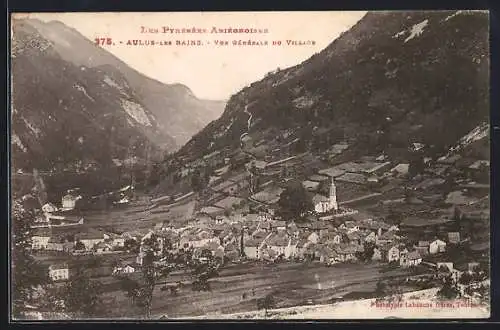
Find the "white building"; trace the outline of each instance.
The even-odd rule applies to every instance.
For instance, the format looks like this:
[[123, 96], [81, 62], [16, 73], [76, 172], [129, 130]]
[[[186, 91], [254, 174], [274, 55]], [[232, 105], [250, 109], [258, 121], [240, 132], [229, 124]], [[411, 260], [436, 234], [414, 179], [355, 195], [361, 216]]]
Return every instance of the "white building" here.
[[53, 204], [51, 203], [47, 203], [42, 206], [42, 211], [45, 213], [50, 213], [55, 212], [59, 209]]
[[446, 251], [446, 242], [445, 242], [441, 240], [437, 239], [430, 243], [429, 248], [429, 252], [430, 254], [434, 254], [444, 252]]
[[52, 281], [56, 281], [65, 280], [69, 279], [69, 268], [67, 264], [62, 264], [58, 265], [53, 265], [49, 266], [49, 277]]
[[136, 267], [135, 267], [130, 264], [126, 264], [125, 266], [118, 266], [114, 268], [113, 273], [114, 274], [128, 274], [136, 272]]
[[422, 258], [418, 252], [416, 251], [412, 251], [414, 252], [409, 252], [407, 255], [403, 256], [400, 260], [400, 265], [403, 267], [413, 267], [418, 265], [422, 262]]
[[49, 241], [51, 237], [47, 235], [42, 236], [34, 235], [36, 236], [32, 236], [32, 249], [34, 250], [47, 249]]
[[62, 197], [62, 209], [65, 211], [74, 209], [78, 200], [82, 199], [82, 196], [78, 195], [79, 196], [76, 196], [72, 194], [68, 194]]
[[323, 213], [327, 212], [331, 210], [337, 211], [338, 209], [338, 205], [336, 192], [336, 188], [333, 177], [332, 178], [331, 184], [330, 186], [329, 197], [327, 198], [317, 194], [313, 200], [315, 211], [319, 213]]

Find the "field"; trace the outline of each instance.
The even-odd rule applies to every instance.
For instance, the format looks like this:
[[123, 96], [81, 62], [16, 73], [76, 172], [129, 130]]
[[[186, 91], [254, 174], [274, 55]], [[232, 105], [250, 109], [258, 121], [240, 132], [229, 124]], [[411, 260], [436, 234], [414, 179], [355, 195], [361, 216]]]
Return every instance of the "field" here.
[[147, 211], [145, 206], [141, 205], [98, 211], [82, 211], [81, 214], [84, 218], [84, 224], [77, 230], [82, 231], [90, 229], [102, 229], [120, 232], [153, 228], [155, 224], [163, 221], [170, 222], [174, 222], [189, 218], [193, 211], [195, 201], [192, 200], [169, 208], [162, 207], [163, 212], [155, 213], [155, 210]]
[[[220, 276], [210, 281], [212, 292], [194, 292], [189, 285], [180, 290], [177, 296], [173, 296], [167, 291], [160, 291], [161, 284], [155, 290], [153, 301], [152, 314], [160, 317], [166, 314], [170, 317], [192, 316], [243, 312], [257, 309], [256, 300], [272, 292], [277, 302], [277, 307], [289, 307], [311, 303], [316, 304], [327, 303], [333, 298], [353, 291], [360, 292], [372, 292], [378, 279], [405, 275], [407, 271], [399, 269], [383, 273], [379, 272], [380, 266], [376, 264], [363, 265], [359, 264], [346, 264], [330, 267], [319, 264], [299, 264], [295, 263], [277, 264], [249, 263], [229, 266], [221, 271]], [[138, 311], [131, 304], [121, 291], [107, 293], [109, 309], [113, 311], [113, 317], [139, 317]], [[175, 283], [180, 280], [186, 279], [186, 275], [177, 274], [169, 276], [168, 283]]]
[[[261, 311], [207, 316], [199, 317], [198, 319], [218, 318], [223, 319], [306, 319], [312, 320], [325, 319], [377, 319], [416, 318], [441, 319], [468, 318], [475, 319], [486, 318], [490, 316], [490, 307], [477, 302], [469, 305], [459, 305], [456, 301], [452, 301], [453, 309], [449, 305], [443, 304], [439, 305], [436, 300], [436, 296], [437, 288], [422, 290], [404, 293], [402, 299], [402, 303], [396, 308], [393, 307], [377, 306], [375, 299], [362, 299], [315, 306], [303, 306], [288, 308], [274, 309], [268, 312], [267, 316]], [[414, 307], [419, 304], [426, 307]]]

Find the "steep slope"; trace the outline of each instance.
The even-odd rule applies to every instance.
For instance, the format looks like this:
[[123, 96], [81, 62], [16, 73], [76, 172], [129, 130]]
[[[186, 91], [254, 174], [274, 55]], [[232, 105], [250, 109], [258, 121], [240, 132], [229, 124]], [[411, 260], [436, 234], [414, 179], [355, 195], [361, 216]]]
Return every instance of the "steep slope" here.
[[22, 20], [13, 24], [12, 55], [12, 156], [14, 170], [21, 169], [30, 171], [34, 168], [45, 170], [85, 169], [92, 167], [106, 167], [114, 164], [113, 159], [121, 161], [134, 157], [145, 159], [161, 151], [156, 144], [161, 141], [171, 148], [175, 147], [175, 141], [163, 133], [156, 117], [140, 99], [120, 72], [109, 66], [102, 66], [91, 68], [75, 65], [62, 59], [55, 50], [52, 43], [39, 34], [37, 30]]
[[[489, 117], [489, 75], [488, 14], [484, 12], [433, 11], [429, 12], [371, 12], [322, 51], [299, 65], [269, 75], [265, 78], [252, 84], [231, 97], [221, 118], [210, 124], [183, 147], [179, 154], [194, 159], [205, 153], [226, 147], [238, 148], [240, 136], [248, 130], [249, 136], [255, 139], [272, 139], [277, 136], [275, 130], [288, 130], [305, 140], [311, 140], [316, 131], [334, 132], [334, 139], [350, 139], [356, 141], [358, 150], [363, 153], [381, 149], [406, 149], [412, 141], [432, 145], [438, 151], [446, 151], [459, 139]], [[273, 130], [273, 134], [263, 135], [269, 129]]]
[[198, 99], [187, 86], [179, 84], [167, 85], [147, 77], [133, 69], [116, 57], [102, 48], [97, 46], [74, 29], [67, 26], [61, 22], [53, 21], [47, 23], [34, 19], [27, 19], [26, 23], [33, 27], [43, 36], [52, 43], [56, 52], [65, 60], [78, 66], [97, 67], [108, 65], [113, 67], [122, 74], [136, 93], [137, 98], [156, 116], [158, 122], [167, 134], [174, 138], [178, 146], [182, 145], [211, 121], [217, 119], [224, 110], [225, 102]]

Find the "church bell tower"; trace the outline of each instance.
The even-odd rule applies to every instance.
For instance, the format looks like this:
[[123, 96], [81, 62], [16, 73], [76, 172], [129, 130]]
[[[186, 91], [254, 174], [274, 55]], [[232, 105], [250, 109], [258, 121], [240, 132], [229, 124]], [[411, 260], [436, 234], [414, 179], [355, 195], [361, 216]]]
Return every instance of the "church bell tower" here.
[[329, 196], [329, 209], [337, 211], [338, 209], [337, 197], [336, 192], [336, 188], [333, 177], [332, 178]]

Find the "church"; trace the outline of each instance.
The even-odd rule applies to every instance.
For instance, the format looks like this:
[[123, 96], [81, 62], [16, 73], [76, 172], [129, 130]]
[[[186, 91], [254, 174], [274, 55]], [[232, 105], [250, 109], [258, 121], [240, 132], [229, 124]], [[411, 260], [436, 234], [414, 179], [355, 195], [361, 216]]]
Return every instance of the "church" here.
[[331, 211], [338, 211], [338, 207], [336, 189], [335, 183], [333, 177], [332, 178], [332, 179], [329, 192], [329, 197], [327, 197], [320, 195], [315, 195], [313, 198], [313, 202], [315, 210], [318, 213], [325, 213]]

